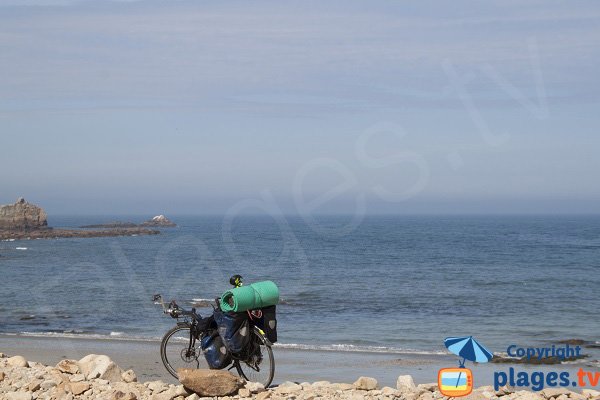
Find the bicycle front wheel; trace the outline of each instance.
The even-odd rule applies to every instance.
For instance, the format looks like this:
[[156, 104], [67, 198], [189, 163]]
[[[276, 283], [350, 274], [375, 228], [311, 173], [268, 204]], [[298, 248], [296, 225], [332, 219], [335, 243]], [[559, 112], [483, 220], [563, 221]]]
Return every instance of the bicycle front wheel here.
[[235, 360], [234, 364], [240, 376], [247, 381], [262, 383], [266, 389], [272, 382], [275, 370], [275, 364], [271, 344], [267, 342], [263, 334], [255, 327], [249, 347], [247, 356], [243, 359]]
[[182, 368], [199, 368], [202, 363], [202, 368], [208, 368], [200, 347], [200, 340], [192, 340], [193, 344], [190, 346], [190, 325], [177, 325], [166, 333], [162, 340], [160, 349], [162, 362], [169, 373], [178, 380], [177, 369]]

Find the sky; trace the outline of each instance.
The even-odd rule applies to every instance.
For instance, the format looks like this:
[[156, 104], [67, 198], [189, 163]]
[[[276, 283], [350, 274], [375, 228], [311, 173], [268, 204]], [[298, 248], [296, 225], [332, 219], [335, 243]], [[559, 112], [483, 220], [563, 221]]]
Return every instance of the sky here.
[[45, 208], [49, 214], [224, 214], [233, 212], [378, 214], [529, 213], [600, 213], [600, 74], [600, 3], [593, 1], [347, 1], [62, 1], [0, 0], [0, 204], [12, 203], [20, 196]]

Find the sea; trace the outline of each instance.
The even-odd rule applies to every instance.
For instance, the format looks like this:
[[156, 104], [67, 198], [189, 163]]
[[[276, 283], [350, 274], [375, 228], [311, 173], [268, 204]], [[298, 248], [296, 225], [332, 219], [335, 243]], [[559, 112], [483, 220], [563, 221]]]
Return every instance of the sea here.
[[[152, 299], [158, 293], [167, 301], [174, 300], [183, 308], [195, 307], [203, 317], [212, 313], [211, 303], [229, 288], [229, 276], [240, 273], [246, 284], [271, 279], [280, 287], [281, 302], [277, 309], [279, 346], [298, 349], [413, 354], [445, 354], [444, 338], [451, 336], [472, 336], [495, 354], [505, 352], [508, 346], [549, 347], [570, 339], [582, 339], [588, 346], [582, 351], [597, 361], [600, 357], [600, 216], [369, 216], [357, 221], [350, 216], [234, 216], [172, 216], [177, 228], [163, 228], [160, 235], [99, 238], [77, 238], [0, 241], [0, 334], [158, 340], [175, 323]], [[117, 220], [138, 222], [148, 218], [138, 216], [60, 216], [49, 219], [53, 227], [74, 227]]]

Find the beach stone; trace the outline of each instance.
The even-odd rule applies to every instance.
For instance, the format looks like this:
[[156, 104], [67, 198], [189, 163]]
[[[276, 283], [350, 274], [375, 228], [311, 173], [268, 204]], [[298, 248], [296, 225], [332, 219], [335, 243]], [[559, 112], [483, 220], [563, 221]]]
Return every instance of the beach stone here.
[[312, 382], [312, 387], [316, 388], [319, 387], [327, 387], [331, 385], [331, 382], [327, 381], [317, 381], [313, 383]]
[[[420, 384], [416, 386], [419, 389], [423, 389], [432, 392], [436, 391], [438, 388], [438, 387], [437, 383], [423, 383], [425, 384]], [[409, 374], [408, 376], [410, 376]], [[411, 378], [412, 380], [412, 377]]]
[[261, 392], [256, 395], [256, 400], [265, 400], [270, 398], [272, 394], [272, 392], [270, 391], [263, 391], [265, 392]]
[[246, 382], [245, 387], [247, 389], [252, 393], [259, 393], [265, 391], [265, 388], [263, 384], [262, 383], [254, 382]]
[[110, 382], [118, 382], [123, 380], [121, 376], [123, 372], [108, 356], [91, 354], [78, 361], [79, 368], [88, 380], [91, 379], [98, 378], [106, 380]]
[[[432, 393], [428, 391], [424, 391], [426, 392], [421, 393], [419, 397], [419, 400], [434, 400], [434, 397]], [[473, 399], [468, 399], [471, 400], [475, 400]], [[463, 397], [465, 398], [469, 397], [467, 396], [468, 397]]]
[[76, 374], [81, 371], [80, 370], [79, 366], [75, 360], [63, 359], [65, 360], [62, 360], [57, 364], [55, 368], [62, 372], [70, 374]]
[[600, 391], [595, 390], [591, 389], [582, 389], [581, 393], [585, 396], [589, 398], [595, 398], [600, 397]]
[[245, 388], [240, 388], [238, 392], [238, 396], [242, 398], [250, 397], [251, 395], [251, 393], [249, 389]]
[[27, 361], [24, 357], [20, 356], [14, 356], [7, 359], [7, 361], [8, 365], [14, 367], [21, 367], [28, 368], [29, 366]]
[[473, 390], [469, 395], [463, 396], [460, 397], [461, 400], [487, 400], [487, 398], [483, 395], [481, 390], [477, 389], [475, 390]]
[[0, 382], [1, 382], [5, 379], [5, 375], [6, 376], [4, 372], [0, 371]]
[[90, 389], [90, 383], [86, 382], [71, 382], [68, 386], [70, 392], [77, 396], [85, 392]]
[[399, 393], [401, 393], [402, 398], [406, 400], [417, 400], [423, 392], [424, 394], [425, 392], [426, 391], [421, 392], [417, 391], [413, 392], [403, 392], [399, 391]]
[[400, 375], [397, 379], [397, 381], [396, 386], [399, 391], [407, 393], [416, 391], [417, 388], [411, 375]]
[[177, 396], [187, 396], [191, 393], [182, 385], [178, 385], [176, 386], [175, 387], [175, 392]]
[[199, 400], [200, 398], [196, 393], [192, 393], [192, 394], [185, 398], [185, 400]]
[[159, 393], [156, 393], [151, 396], [151, 400], [171, 400], [177, 397], [178, 397], [177, 390], [175, 387], [170, 387], [165, 391], [163, 391]]
[[0, 353], [0, 358], [6, 358], [7, 356], [5, 353], [1, 352]]
[[584, 400], [588, 398], [584, 395], [579, 393], [573, 392], [572, 391], [569, 395], [570, 400], [571, 399], [578, 400]]
[[38, 379], [34, 379], [36, 380], [31, 381], [28, 386], [28, 390], [31, 392], [35, 392], [41, 388], [41, 385], [42, 381]]
[[515, 388], [511, 386], [506, 385], [501, 387], [496, 391], [496, 394], [497, 396], [501, 396], [513, 393], [515, 392]]
[[494, 391], [492, 390], [484, 390], [480, 392], [485, 399], [489, 400], [497, 398], [497, 397]]
[[123, 381], [127, 383], [136, 382], [137, 382], [137, 377], [134, 371], [130, 369], [124, 372], [123, 372], [121, 376]]
[[227, 371], [202, 369], [183, 369], [177, 371], [181, 383], [188, 389], [202, 396], [226, 396], [237, 392], [239, 388], [243, 387], [244, 382], [238, 377]]
[[515, 396], [512, 398], [515, 398], [521, 400], [542, 400], [545, 398], [544, 397], [536, 393], [531, 392], [524, 390], [513, 392], [515, 393], [510, 396]]
[[28, 392], [8, 392], [10, 393], [6, 393], [6, 400], [32, 400], [32, 394]]
[[333, 390], [337, 390], [346, 391], [355, 389], [354, 385], [353, 384], [343, 383], [333, 383], [329, 385], [329, 388]]
[[355, 389], [360, 390], [373, 390], [377, 389], [377, 380], [373, 378], [361, 376], [353, 384]]
[[49, 390], [49, 389], [57, 386], [57, 382], [55, 380], [49, 379], [44, 381], [43, 381], [40, 386], [42, 390]]
[[137, 400], [137, 396], [134, 393], [130, 392], [125, 393], [121, 391], [116, 391], [112, 396], [111, 400]]
[[365, 398], [364, 394], [356, 392], [354, 393], [352, 393], [350, 397], [350, 400], [365, 400]]
[[71, 376], [70, 375], [69, 380], [72, 382], [80, 382], [85, 380], [85, 376], [82, 374], [75, 374]]
[[168, 389], [167, 385], [163, 382], [159, 380], [160, 381], [154, 381], [148, 382], [147, 381], [146, 386], [155, 393], [159, 393]]
[[286, 381], [278, 386], [275, 390], [277, 393], [284, 394], [289, 394], [299, 392], [303, 390], [302, 386], [293, 382]]
[[383, 387], [381, 391], [383, 395], [388, 396], [396, 396], [398, 393], [397, 389], [396, 389], [386, 386], [387, 387]]
[[564, 388], [545, 388], [540, 392], [542, 396], [546, 397], [548, 399], [553, 398], [557, 398], [562, 395], [567, 395], [571, 392], [570, 391]]

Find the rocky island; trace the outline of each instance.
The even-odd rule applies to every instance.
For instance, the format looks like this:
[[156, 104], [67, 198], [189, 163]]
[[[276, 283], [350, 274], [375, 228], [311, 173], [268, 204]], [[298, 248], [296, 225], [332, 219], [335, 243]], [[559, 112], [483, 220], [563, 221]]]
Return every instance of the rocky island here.
[[159, 234], [161, 231], [142, 228], [138, 226], [129, 227], [121, 226], [108, 229], [89, 230], [75, 229], [56, 229], [48, 226], [47, 215], [45, 211], [39, 206], [26, 202], [24, 198], [19, 198], [15, 204], [0, 206], [0, 240], [9, 240], [49, 238], [94, 237], [132, 236], [137, 235], [150, 235]]
[[159, 215], [152, 218], [152, 219], [142, 223], [141, 226], [154, 227], [173, 227], [177, 226], [176, 224], [171, 221], [166, 217], [163, 215]]
[[80, 226], [80, 228], [124, 228], [149, 227], [176, 227], [177, 225], [163, 215], [158, 215], [147, 221], [137, 224], [132, 222], [128, 222], [116, 221], [106, 223]]

